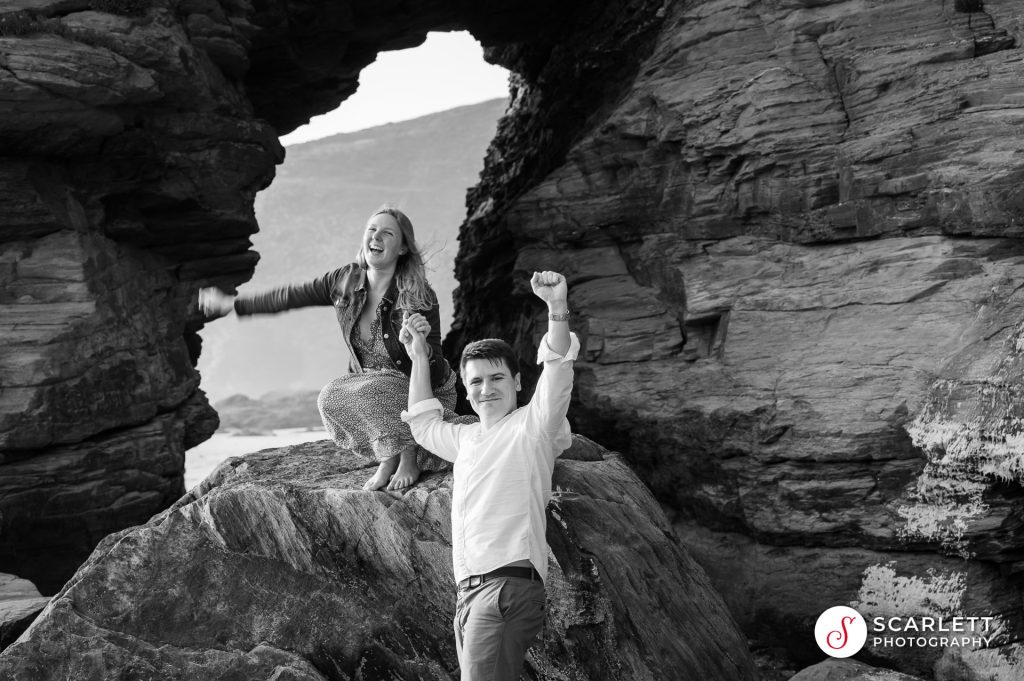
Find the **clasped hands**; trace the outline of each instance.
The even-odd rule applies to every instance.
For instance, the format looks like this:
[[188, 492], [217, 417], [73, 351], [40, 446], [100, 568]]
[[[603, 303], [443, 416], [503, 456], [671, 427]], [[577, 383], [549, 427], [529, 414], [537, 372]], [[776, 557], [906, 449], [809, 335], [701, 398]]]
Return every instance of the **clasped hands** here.
[[430, 324], [421, 313], [404, 314], [402, 327], [399, 333], [399, 340], [403, 345], [410, 358], [421, 357], [426, 359], [429, 355], [429, 348], [426, 339], [431, 329]]

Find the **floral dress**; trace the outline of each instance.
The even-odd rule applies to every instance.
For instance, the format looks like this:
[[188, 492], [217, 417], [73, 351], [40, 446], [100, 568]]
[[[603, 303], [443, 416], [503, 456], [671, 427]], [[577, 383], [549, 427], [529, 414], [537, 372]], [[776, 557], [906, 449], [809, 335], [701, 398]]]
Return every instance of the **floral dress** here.
[[[318, 404], [324, 425], [328, 433], [338, 446], [360, 455], [380, 461], [390, 458], [416, 445], [408, 425], [401, 420], [401, 413], [408, 405], [409, 378], [396, 368], [386, 349], [382, 336], [379, 310], [371, 324], [371, 336], [369, 342], [361, 337], [358, 324], [354, 325], [351, 334], [351, 345], [364, 371], [345, 375], [329, 383], [320, 393]], [[445, 420], [462, 421], [453, 412], [456, 400], [455, 372], [451, 371], [445, 383], [433, 392], [443, 406]], [[445, 463], [419, 447], [417, 459], [421, 469], [436, 469]]]

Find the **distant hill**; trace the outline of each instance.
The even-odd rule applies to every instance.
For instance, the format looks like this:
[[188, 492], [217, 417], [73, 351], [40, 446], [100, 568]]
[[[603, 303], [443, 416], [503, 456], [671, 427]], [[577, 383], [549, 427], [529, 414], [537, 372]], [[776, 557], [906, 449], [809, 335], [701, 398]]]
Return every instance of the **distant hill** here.
[[318, 390], [312, 391], [271, 391], [256, 399], [241, 395], [235, 395], [214, 403], [215, 408], [220, 416], [220, 427], [218, 432], [230, 432], [250, 434], [269, 434], [275, 429], [298, 428], [322, 428], [322, 422], [317, 405]]
[[[411, 217], [420, 244], [429, 255], [429, 278], [441, 300], [442, 334], [451, 324], [457, 231], [465, 216], [465, 191], [477, 183], [486, 150], [507, 102], [494, 100], [410, 120], [291, 146], [273, 184], [256, 198], [256, 214], [262, 231], [253, 237], [254, 248], [262, 255], [253, 279], [239, 290], [252, 291], [286, 283], [306, 281], [353, 260], [367, 219], [385, 201], [399, 206]], [[332, 309], [324, 307], [243, 320], [232, 317], [208, 325], [201, 334], [205, 342], [199, 364], [203, 388], [214, 402], [235, 394], [257, 396], [272, 391], [317, 389], [346, 370], [348, 359]]]

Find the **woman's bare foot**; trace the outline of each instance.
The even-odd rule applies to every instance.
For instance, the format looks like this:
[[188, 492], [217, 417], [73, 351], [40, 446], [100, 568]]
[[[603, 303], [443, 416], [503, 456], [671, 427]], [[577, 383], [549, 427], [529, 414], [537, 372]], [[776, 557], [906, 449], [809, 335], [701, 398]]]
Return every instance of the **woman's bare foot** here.
[[374, 491], [384, 488], [395, 473], [399, 466], [399, 456], [394, 456], [381, 462], [380, 463], [376, 472], [363, 486], [363, 490], [370, 491]]
[[419, 476], [421, 471], [416, 462], [416, 451], [415, 447], [408, 448], [398, 457], [392, 457], [400, 459], [397, 469], [387, 487], [388, 490], [400, 490], [410, 487], [415, 483]]

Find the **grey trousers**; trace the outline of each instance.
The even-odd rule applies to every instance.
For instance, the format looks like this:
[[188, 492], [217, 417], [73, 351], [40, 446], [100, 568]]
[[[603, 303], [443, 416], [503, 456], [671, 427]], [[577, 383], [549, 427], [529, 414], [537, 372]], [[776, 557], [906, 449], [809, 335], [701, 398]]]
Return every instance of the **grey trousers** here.
[[512, 577], [495, 579], [475, 588], [459, 591], [454, 622], [457, 652], [461, 671], [461, 681], [518, 681], [526, 652], [543, 626], [544, 618], [545, 591], [542, 582]]

